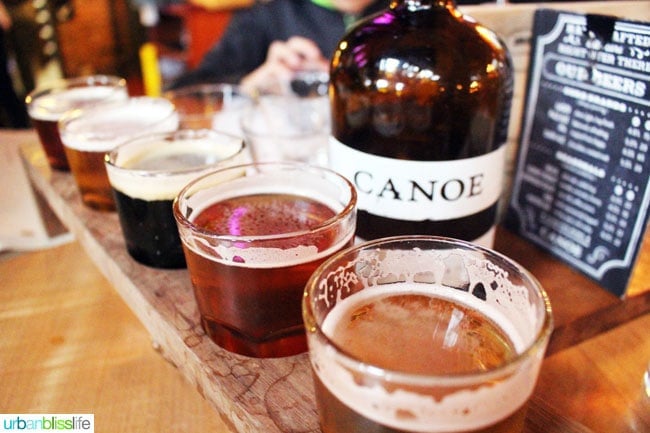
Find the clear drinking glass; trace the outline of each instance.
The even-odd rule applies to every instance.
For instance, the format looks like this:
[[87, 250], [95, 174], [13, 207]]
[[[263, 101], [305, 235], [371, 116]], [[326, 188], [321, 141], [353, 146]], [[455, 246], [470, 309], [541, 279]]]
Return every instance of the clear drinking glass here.
[[137, 261], [146, 265], [159, 268], [185, 268], [185, 260], [172, 209], [172, 202], [181, 189], [192, 180], [218, 168], [250, 162], [251, 158], [242, 138], [208, 129], [183, 129], [175, 132], [144, 135], [126, 142], [109, 152], [106, 158], [106, 168], [113, 191], [120, 223], [128, 252]]
[[241, 135], [240, 118], [245, 109], [252, 104], [252, 99], [236, 85], [216, 83], [218, 84], [203, 84], [191, 85], [167, 91], [162, 95], [174, 104], [179, 115], [180, 127], [184, 129], [211, 128], [237, 135]]
[[244, 355], [259, 357], [274, 357], [291, 355], [306, 351], [305, 334], [301, 314], [301, 301], [306, 281], [319, 264], [336, 252], [352, 244], [354, 237], [356, 214], [356, 191], [350, 182], [338, 174], [325, 168], [288, 162], [251, 164], [221, 169], [191, 182], [179, 194], [174, 204], [174, 210], [203, 326], [210, 338], [223, 348]]
[[125, 141], [143, 134], [173, 131], [178, 128], [178, 116], [172, 103], [162, 98], [142, 96], [96, 106], [68, 111], [59, 122], [59, 129], [70, 167], [84, 204], [94, 209], [103, 210], [115, 210], [115, 205], [104, 161], [106, 153]]
[[245, 110], [241, 120], [241, 125], [244, 136], [249, 144], [256, 161], [298, 161], [327, 167], [327, 148], [330, 132], [330, 121], [328, 100], [326, 96], [322, 96], [305, 98], [292, 95], [265, 95], [258, 98], [254, 105]]
[[26, 98], [26, 102], [29, 114], [51, 168], [66, 171], [70, 169], [61, 140], [58, 127], [58, 121], [67, 111], [104, 102], [128, 99], [128, 94], [125, 78], [106, 75], [93, 75], [66, 79], [57, 80], [34, 89]]
[[407, 236], [381, 239], [355, 246], [335, 255], [317, 269], [306, 285], [303, 310], [321, 425], [323, 433], [424, 432], [514, 432], [522, 430], [527, 402], [533, 391], [552, 328], [551, 306], [543, 288], [526, 270], [505, 256], [463, 241], [429, 236]]

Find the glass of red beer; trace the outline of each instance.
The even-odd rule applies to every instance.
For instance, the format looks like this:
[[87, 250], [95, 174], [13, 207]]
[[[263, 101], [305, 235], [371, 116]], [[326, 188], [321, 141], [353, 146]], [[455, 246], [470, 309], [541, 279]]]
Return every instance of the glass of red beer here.
[[512, 260], [493, 251], [459, 240], [429, 236], [404, 236], [380, 239], [355, 246], [333, 256], [316, 270], [306, 285], [303, 310], [321, 425], [323, 433], [468, 432], [519, 432], [523, 430], [527, 402], [533, 391], [552, 328], [551, 306], [545, 291], [531, 274]]
[[211, 339], [220, 346], [235, 353], [255, 357], [278, 357], [292, 355], [306, 351], [305, 333], [301, 316], [301, 300], [305, 284], [313, 271], [328, 257], [353, 244], [356, 219], [356, 191], [348, 180], [329, 169], [290, 162], [243, 164], [219, 170], [190, 182], [179, 194], [174, 203], [174, 212], [204, 329]]
[[26, 103], [29, 114], [51, 168], [64, 171], [69, 170], [69, 166], [59, 132], [58, 122], [63, 115], [70, 110], [108, 101], [124, 100], [128, 98], [128, 93], [125, 79], [119, 77], [106, 75], [93, 75], [88, 76], [57, 80], [36, 88], [26, 96]]

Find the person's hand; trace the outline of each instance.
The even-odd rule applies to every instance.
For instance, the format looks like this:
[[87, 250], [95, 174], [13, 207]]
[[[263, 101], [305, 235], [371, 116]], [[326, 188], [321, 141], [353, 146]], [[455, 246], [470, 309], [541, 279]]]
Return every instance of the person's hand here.
[[303, 37], [294, 36], [286, 41], [275, 41], [270, 45], [265, 62], [255, 70], [243, 78], [240, 84], [244, 90], [251, 93], [261, 92], [278, 92], [283, 90], [282, 86], [289, 82], [294, 73], [301, 70], [309, 70], [328, 71], [330, 61], [323, 56], [315, 42]]

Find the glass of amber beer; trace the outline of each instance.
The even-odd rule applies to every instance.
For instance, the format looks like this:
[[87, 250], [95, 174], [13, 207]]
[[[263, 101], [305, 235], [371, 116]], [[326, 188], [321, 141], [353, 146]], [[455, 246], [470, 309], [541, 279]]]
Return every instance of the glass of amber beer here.
[[39, 86], [27, 95], [26, 102], [29, 114], [51, 168], [66, 171], [70, 169], [61, 140], [58, 128], [58, 121], [69, 110], [108, 101], [123, 100], [128, 97], [128, 93], [125, 79], [119, 77], [103, 75], [88, 76], [57, 80], [46, 85]]
[[84, 204], [93, 209], [110, 211], [115, 210], [115, 204], [104, 161], [106, 153], [127, 140], [145, 134], [173, 131], [178, 128], [178, 117], [173, 104], [164, 98], [142, 96], [129, 98], [125, 100], [72, 110], [66, 113], [59, 122], [59, 130], [70, 167]]
[[145, 135], [123, 143], [108, 153], [106, 157], [106, 167], [114, 195], [120, 223], [128, 252], [139, 263], [158, 268], [185, 268], [185, 260], [172, 209], [173, 200], [181, 189], [193, 179], [221, 167], [246, 163], [251, 159], [242, 138], [208, 129], [183, 129], [174, 132]]
[[219, 170], [191, 182], [179, 194], [174, 203], [174, 212], [186, 256], [187, 266], [193, 285], [203, 327], [213, 341], [229, 351], [253, 357], [276, 357], [292, 355], [306, 351], [305, 333], [301, 315], [301, 301], [305, 283], [318, 265], [331, 255], [353, 243], [356, 218], [356, 190], [347, 179], [325, 168], [290, 162], [241, 165]]
[[355, 246], [335, 255], [317, 269], [306, 285], [303, 310], [321, 425], [324, 433], [451, 432], [519, 432], [523, 430], [527, 402], [533, 391], [552, 328], [551, 305], [542, 287], [529, 272], [503, 255], [463, 241], [429, 236], [407, 236], [380, 239]]

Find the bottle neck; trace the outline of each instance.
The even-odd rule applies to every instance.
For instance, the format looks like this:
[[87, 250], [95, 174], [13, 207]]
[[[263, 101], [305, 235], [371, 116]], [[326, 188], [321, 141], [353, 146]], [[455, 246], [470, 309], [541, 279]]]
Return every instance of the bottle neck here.
[[390, 5], [390, 9], [405, 8], [411, 10], [419, 10], [439, 8], [452, 10], [456, 8], [456, 0], [391, 0]]

